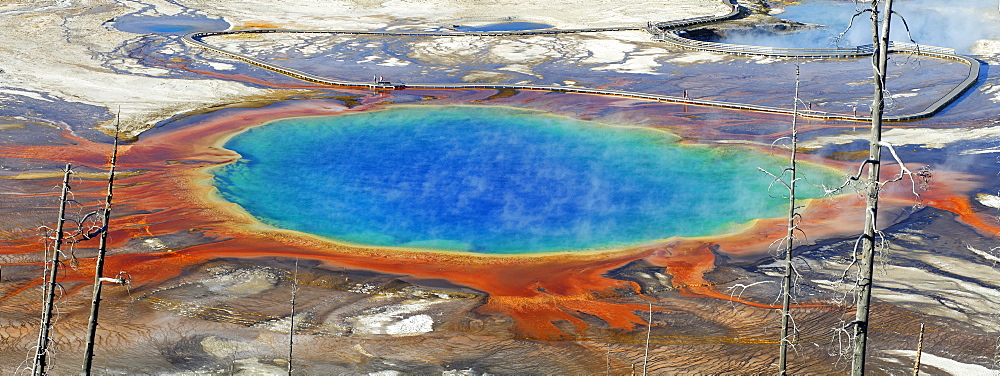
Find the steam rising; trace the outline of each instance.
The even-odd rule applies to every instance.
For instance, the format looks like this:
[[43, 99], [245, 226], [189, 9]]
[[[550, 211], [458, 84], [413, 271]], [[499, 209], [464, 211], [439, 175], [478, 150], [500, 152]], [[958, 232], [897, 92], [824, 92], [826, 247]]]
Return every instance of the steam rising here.
[[[909, 38], [899, 17], [893, 17], [891, 40], [907, 42], [912, 38], [918, 44], [952, 48], [961, 53], [970, 53], [974, 44], [981, 40], [1000, 39], [1000, 10], [997, 0], [973, 0], [951, 1], [929, 0], [895, 0], [892, 9], [904, 18], [910, 30]], [[827, 26], [817, 30], [807, 30], [789, 34], [775, 34], [763, 32], [730, 32], [722, 42], [730, 43], [782, 47], [806, 48], [813, 47], [836, 47], [835, 37], [846, 29], [853, 15], [860, 9], [864, 9], [871, 2], [862, 0], [857, 4], [853, 1], [814, 0], [791, 6], [777, 16], [794, 21]], [[855, 19], [853, 26], [839, 43], [839, 47], [850, 47], [872, 43], [870, 18], [866, 13]], [[973, 51], [977, 53], [1000, 53], [1000, 51]]]
[[[444, 249], [490, 253], [513, 253], [611, 248], [679, 236], [698, 236], [721, 232], [757, 218], [780, 216], [785, 203], [778, 192], [767, 193], [771, 179], [757, 171], [757, 167], [779, 172], [785, 162], [782, 158], [740, 147], [681, 146], [673, 135], [645, 129], [613, 127], [509, 108], [457, 107], [400, 107], [382, 111], [330, 117], [289, 119], [250, 130], [226, 144], [246, 158], [217, 172], [216, 182], [224, 196], [263, 220], [277, 226], [370, 245]], [[836, 172], [812, 166], [801, 169], [816, 182], [836, 180]], [[823, 195], [821, 189], [803, 189], [802, 197]]]

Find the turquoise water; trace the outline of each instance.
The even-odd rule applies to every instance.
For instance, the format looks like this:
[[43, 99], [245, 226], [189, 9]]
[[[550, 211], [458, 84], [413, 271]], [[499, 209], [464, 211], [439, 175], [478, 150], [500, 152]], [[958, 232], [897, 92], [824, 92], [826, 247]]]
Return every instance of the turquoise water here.
[[[741, 147], [686, 146], [667, 133], [635, 128], [614, 127], [513, 108], [458, 106], [408, 106], [379, 111], [327, 117], [288, 118], [249, 130], [231, 139], [225, 146], [243, 155], [239, 161], [216, 170], [215, 183], [224, 198], [238, 204], [267, 224], [361, 244], [494, 253], [518, 253], [604, 249], [678, 236], [700, 236], [719, 232], [756, 218], [782, 216], [788, 201], [767, 193], [770, 180], [757, 166], [780, 172], [785, 160]], [[812, 167], [813, 182], [839, 180], [834, 171]], [[804, 196], [819, 197], [819, 189], [802, 188]]]

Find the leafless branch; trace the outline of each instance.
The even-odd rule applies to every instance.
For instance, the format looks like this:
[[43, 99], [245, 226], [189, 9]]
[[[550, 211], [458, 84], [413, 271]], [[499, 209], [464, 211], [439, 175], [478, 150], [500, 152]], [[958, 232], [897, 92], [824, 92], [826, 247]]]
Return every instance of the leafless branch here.
[[848, 25], [845, 30], [833, 38], [836, 46], [839, 47], [839, 43], [848, 32], [852, 29], [853, 25], [855, 19], [863, 14], [873, 12], [869, 9], [865, 9], [859, 11], [853, 15]]

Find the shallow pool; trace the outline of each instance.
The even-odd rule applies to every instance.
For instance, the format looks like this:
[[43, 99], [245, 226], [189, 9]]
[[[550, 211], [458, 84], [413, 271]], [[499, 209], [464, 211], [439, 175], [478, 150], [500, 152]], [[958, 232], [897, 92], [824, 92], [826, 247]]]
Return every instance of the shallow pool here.
[[183, 34], [200, 31], [219, 31], [228, 29], [230, 25], [222, 19], [218, 18], [210, 18], [203, 15], [180, 14], [171, 16], [129, 15], [118, 17], [114, 20], [112, 24], [116, 29], [127, 32], [141, 34]]
[[455, 29], [459, 31], [470, 32], [480, 32], [503, 31], [517, 31], [528, 30], [547, 29], [553, 27], [550, 25], [541, 23], [527, 22], [506, 22], [504, 23], [499, 23], [477, 26], [462, 26], [456, 25]]

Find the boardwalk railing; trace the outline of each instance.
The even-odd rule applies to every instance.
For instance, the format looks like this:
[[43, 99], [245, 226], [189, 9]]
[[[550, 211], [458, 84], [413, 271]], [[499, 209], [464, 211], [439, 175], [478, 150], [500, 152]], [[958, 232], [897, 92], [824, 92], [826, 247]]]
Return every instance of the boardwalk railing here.
[[[818, 57], [830, 58], [835, 57], [851, 58], [871, 55], [874, 51], [874, 46], [870, 44], [849, 48], [789, 48], [731, 44], [698, 40], [685, 37], [685, 30], [661, 30], [652, 39], [667, 42], [682, 48], [741, 55], [757, 55], [775, 57], [809, 58]], [[905, 52], [960, 61], [964, 61], [969, 58], [956, 54], [955, 49], [893, 41], [889, 41], [890, 52]]]
[[843, 58], [863, 56], [872, 54], [863, 52], [863, 46], [855, 48], [785, 48], [745, 45], [728, 44], [724, 43], [704, 41], [682, 37], [683, 30], [668, 30], [654, 36], [654, 40], [667, 42], [681, 48], [740, 55], [754, 55], [776, 57], [819, 58]]
[[[852, 48], [786, 48], [740, 45], [703, 41], [684, 37], [684, 30], [666, 29], [660, 28], [654, 39], [672, 44], [681, 48], [729, 54], [792, 58], [854, 58], [872, 55], [876, 48], [872, 45], [865, 45]], [[982, 64], [976, 59], [956, 54], [955, 49], [922, 45], [904, 42], [890, 41], [888, 48], [890, 53], [906, 53], [935, 58], [957, 61], [968, 66], [966, 78], [947, 93], [924, 109], [914, 113], [899, 115], [890, 115], [883, 117], [883, 121], [906, 121], [930, 117], [936, 114], [955, 101], [968, 90], [976, 84]], [[866, 116], [850, 116], [851, 120], [871, 120]], [[800, 113], [801, 116], [814, 117], [807, 113]]]
[[[653, 39], [683, 48], [731, 54], [800, 58], [846, 58], [872, 55], [874, 48], [870, 45], [847, 49], [795, 49], [740, 45], [701, 41], [684, 37], [682, 28], [733, 19], [741, 14], [741, 10], [734, 0], [723, 0], [730, 8], [730, 12], [725, 15], [697, 17], [688, 19], [650, 24], [646, 27], [621, 27], [508, 31], [444, 32], [402, 31], [314, 30], [255, 29], [232, 31], [198, 32], [183, 35], [182, 40], [185, 44], [308, 82], [324, 85], [378, 90], [395, 89], [499, 89], [529, 90], [604, 95], [734, 109], [788, 114], [794, 113], [789, 109], [749, 104], [695, 99], [684, 97], [625, 91], [596, 89], [572, 86], [496, 84], [449, 84], [366, 82], [336, 80], [281, 66], [241, 54], [227, 51], [213, 46], [203, 41], [205, 37], [242, 34], [286, 33], [309, 34], [371, 35], [406, 37], [423, 37], [542, 35], [633, 30], [646, 30], [654, 35]], [[883, 121], [905, 121], [932, 116], [954, 101], [976, 83], [981, 65], [977, 60], [956, 54], [952, 49], [893, 42], [889, 52], [906, 52], [930, 57], [955, 60], [969, 65], [969, 73], [966, 79], [941, 98], [918, 113], [883, 117]], [[870, 117], [815, 111], [800, 111], [798, 116], [830, 120], [869, 121]]]

